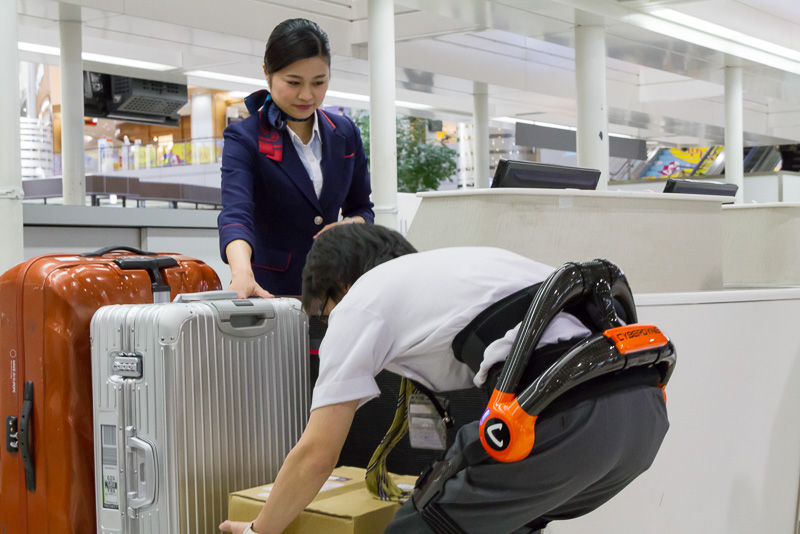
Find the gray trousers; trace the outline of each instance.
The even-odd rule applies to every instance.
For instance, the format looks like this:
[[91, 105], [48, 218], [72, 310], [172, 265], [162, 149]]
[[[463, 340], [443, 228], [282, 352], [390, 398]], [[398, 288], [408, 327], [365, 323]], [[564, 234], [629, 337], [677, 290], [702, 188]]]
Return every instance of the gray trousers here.
[[[639, 386], [583, 401], [570, 408], [537, 421], [535, 443], [531, 453], [526, 459], [513, 463], [501, 463], [491, 460], [463, 469], [446, 483], [436, 504], [467, 533], [518, 534], [537, 532], [525, 526], [536, 519], [554, 520], [574, 518], [588, 513], [610, 499], [652, 464], [669, 426], [663, 394], [659, 387]], [[420, 534], [434, 532], [421, 518], [410, 498], [398, 511], [386, 534]], [[477, 420], [461, 428], [447, 456], [451, 457], [475, 440], [479, 439]]]

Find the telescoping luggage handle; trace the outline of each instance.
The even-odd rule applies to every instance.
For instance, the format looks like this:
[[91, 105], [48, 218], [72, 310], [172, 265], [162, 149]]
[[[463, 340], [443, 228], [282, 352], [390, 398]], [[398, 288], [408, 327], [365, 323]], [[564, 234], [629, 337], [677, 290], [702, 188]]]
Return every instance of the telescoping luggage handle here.
[[[157, 253], [145, 251], [130, 246], [108, 246], [93, 252], [81, 254], [82, 257], [99, 257], [114, 251], [124, 251], [131, 252], [140, 256], [117, 258], [113, 261], [123, 270], [146, 270], [152, 282], [153, 303], [170, 302], [171, 287], [164, 281], [160, 269], [176, 267], [180, 264], [174, 258], [167, 256], [158, 256]], [[151, 258], [141, 256], [154, 256]]]
[[[672, 373], [676, 360], [674, 345], [655, 325], [638, 324], [633, 298], [625, 276], [615, 265], [603, 259], [580, 264], [569, 263], [554, 272], [541, 286], [523, 321], [486, 410], [480, 420], [480, 440], [487, 453], [500, 462], [517, 462], [530, 454], [535, 440], [535, 425], [538, 415], [550, 404], [567, 391], [594, 378], [638, 366], [654, 366], [659, 370], [661, 387], [666, 385]], [[517, 396], [516, 391], [523, 372], [544, 331], [555, 316], [563, 310], [581, 313], [592, 327], [601, 332], [579, 342]], [[624, 325], [615, 311], [613, 299], [620, 301], [631, 324]]]

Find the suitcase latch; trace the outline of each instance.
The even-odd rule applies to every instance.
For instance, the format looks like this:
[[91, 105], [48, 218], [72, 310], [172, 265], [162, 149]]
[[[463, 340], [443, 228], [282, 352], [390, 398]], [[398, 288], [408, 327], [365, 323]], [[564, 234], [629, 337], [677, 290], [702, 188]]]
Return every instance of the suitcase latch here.
[[8, 452], [15, 453], [19, 451], [18, 426], [18, 421], [16, 416], [10, 416], [7, 418], [6, 431], [6, 448]]
[[114, 353], [112, 363], [112, 374], [125, 378], [135, 378], [137, 379], [142, 377], [142, 359], [141, 355], [133, 353]]

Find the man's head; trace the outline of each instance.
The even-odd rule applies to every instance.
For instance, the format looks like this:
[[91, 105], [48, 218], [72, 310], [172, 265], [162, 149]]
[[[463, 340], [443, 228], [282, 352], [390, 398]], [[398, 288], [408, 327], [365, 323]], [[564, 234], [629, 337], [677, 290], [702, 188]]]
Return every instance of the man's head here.
[[302, 304], [307, 313], [311, 313], [312, 306], [324, 306], [327, 300], [339, 301], [358, 278], [375, 266], [390, 260], [417, 251], [400, 233], [378, 225], [366, 224], [347, 224], [334, 226], [320, 235], [315, 241], [307, 257], [302, 276]]

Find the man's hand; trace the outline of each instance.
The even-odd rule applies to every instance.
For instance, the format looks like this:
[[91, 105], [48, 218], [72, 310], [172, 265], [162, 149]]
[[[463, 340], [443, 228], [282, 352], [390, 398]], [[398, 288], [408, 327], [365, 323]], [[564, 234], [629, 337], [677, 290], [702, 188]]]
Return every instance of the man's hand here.
[[238, 522], [226, 520], [219, 526], [220, 531], [225, 532], [230, 532], [234, 534], [242, 534], [244, 531], [250, 524], [249, 522]]
[[[268, 498], [253, 525], [253, 531], [258, 534], [281, 534], [288, 526], [316, 496], [334, 468], [351, 425], [359, 400], [352, 400], [315, 409], [311, 412], [308, 423], [300, 439], [285, 460], [278, 474]], [[232, 523], [233, 528], [239, 527], [239, 523]], [[225, 522], [220, 526], [224, 530]], [[232, 530], [237, 534], [241, 530]]]

